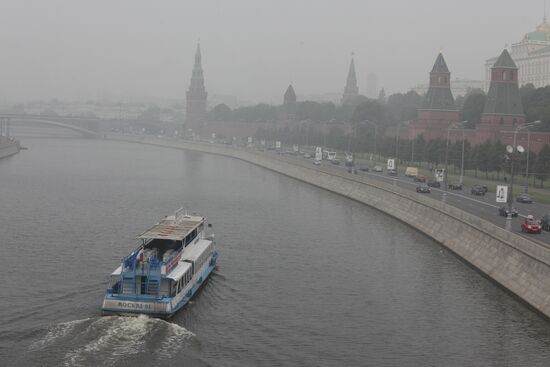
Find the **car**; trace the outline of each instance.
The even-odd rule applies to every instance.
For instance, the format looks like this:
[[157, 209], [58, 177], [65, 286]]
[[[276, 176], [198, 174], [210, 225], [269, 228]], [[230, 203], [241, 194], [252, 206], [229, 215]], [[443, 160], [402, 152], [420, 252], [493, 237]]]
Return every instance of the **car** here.
[[369, 167], [365, 166], [361, 167], [360, 166], [359, 170], [365, 172], [369, 172]]
[[376, 166], [373, 167], [373, 171], [376, 172], [383, 172], [383, 170], [381, 166], [376, 165]]
[[539, 221], [535, 219], [533, 215], [528, 215], [524, 220], [521, 225], [521, 231], [525, 233], [531, 233], [540, 234], [542, 230], [542, 227]]
[[547, 215], [542, 216], [540, 220], [541, 225], [542, 229], [546, 231], [550, 231], [550, 215], [547, 214]]
[[422, 175], [416, 175], [418, 176], [414, 176], [413, 180], [416, 182], [422, 182], [422, 183], [426, 182], [426, 177]]
[[450, 183], [452, 184], [448, 184], [448, 189], [455, 190], [462, 190], [463, 186], [462, 187], [462, 183]]
[[319, 166], [321, 165], [321, 162], [317, 160], [314, 160], [313, 163], [314, 165]]
[[312, 158], [312, 155], [308, 153], [306, 153], [302, 156], [307, 159]]
[[437, 181], [433, 180], [431, 180], [427, 182], [427, 185], [430, 187], [440, 188], [441, 187], [441, 183]]
[[529, 195], [525, 194], [521, 194], [516, 198], [516, 202], [524, 203], [528, 203], [529, 204], [533, 203], [533, 201], [531, 197]]
[[[507, 217], [509, 212], [510, 212], [509, 207], [507, 205], [500, 207], [498, 210], [499, 215], [506, 217]], [[518, 217], [518, 212], [516, 208], [512, 207], [511, 210], [511, 216], [514, 217]]]
[[357, 174], [357, 169], [356, 171], [355, 167], [349, 167], [348, 169], [348, 173], [353, 174]]
[[330, 162], [335, 165], [340, 165], [341, 161], [340, 163], [340, 160], [336, 159], [332, 159]]
[[430, 193], [431, 191], [430, 187], [426, 184], [418, 184], [416, 188], [416, 192], [421, 193]]
[[486, 190], [483, 186], [479, 185], [473, 185], [471, 188], [471, 194], [473, 195], [484, 196], [487, 191]]
[[394, 169], [389, 169], [388, 171], [387, 169], [387, 174], [391, 176], [397, 176], [398, 174], [396, 170]]

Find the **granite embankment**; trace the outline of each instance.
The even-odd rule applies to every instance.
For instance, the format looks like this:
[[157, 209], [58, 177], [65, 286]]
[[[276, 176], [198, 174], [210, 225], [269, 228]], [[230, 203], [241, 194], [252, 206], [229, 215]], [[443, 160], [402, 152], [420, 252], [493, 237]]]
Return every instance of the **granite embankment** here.
[[465, 211], [426, 196], [415, 193], [405, 189], [362, 176], [353, 176], [332, 168], [324, 167], [318, 168], [308, 162], [277, 156], [272, 153], [264, 153], [212, 144], [179, 140], [170, 140], [145, 138], [117, 137], [118, 139], [175, 148], [191, 150], [237, 158], [334, 192], [373, 207], [398, 219], [421, 231], [442, 244], [509, 291], [517, 296], [543, 315], [550, 319], [550, 249], [526, 238], [510, 232]]

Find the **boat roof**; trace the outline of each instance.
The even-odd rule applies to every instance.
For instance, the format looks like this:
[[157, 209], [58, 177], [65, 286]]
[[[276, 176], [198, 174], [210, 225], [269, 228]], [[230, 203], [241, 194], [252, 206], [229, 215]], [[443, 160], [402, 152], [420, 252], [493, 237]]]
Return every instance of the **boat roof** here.
[[192, 265], [188, 262], [180, 261], [178, 264], [166, 277], [170, 279], [176, 280], [176, 281], [180, 279]]
[[176, 215], [172, 216], [168, 216], [152, 227], [138, 236], [139, 239], [157, 239], [182, 240], [205, 220], [204, 217], [196, 215]]
[[200, 240], [195, 244], [191, 246], [186, 247], [182, 255], [181, 260], [187, 260], [196, 261], [199, 256], [205, 251], [210, 244], [211, 242], [210, 240], [206, 240], [202, 239], [204, 240]]

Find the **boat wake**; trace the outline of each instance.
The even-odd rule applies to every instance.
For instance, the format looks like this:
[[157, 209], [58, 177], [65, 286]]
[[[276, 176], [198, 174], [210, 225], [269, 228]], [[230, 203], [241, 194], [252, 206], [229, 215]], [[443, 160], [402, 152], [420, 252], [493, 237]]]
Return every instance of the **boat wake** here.
[[51, 327], [43, 338], [31, 345], [31, 352], [54, 351], [62, 358], [59, 364], [66, 366], [96, 365], [111, 366], [133, 359], [146, 359], [152, 362], [171, 358], [187, 345], [187, 341], [195, 335], [181, 326], [161, 320], [141, 315], [137, 317], [124, 317], [114, 316], [77, 320], [61, 323]]

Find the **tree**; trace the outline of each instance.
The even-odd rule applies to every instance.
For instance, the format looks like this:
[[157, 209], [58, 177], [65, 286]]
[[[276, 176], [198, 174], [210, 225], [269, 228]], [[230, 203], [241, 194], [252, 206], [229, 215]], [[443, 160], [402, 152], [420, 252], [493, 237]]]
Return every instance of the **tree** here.
[[231, 120], [231, 110], [226, 104], [222, 103], [215, 106], [208, 114], [209, 118], [215, 121], [227, 121]]
[[389, 96], [387, 102], [387, 106], [388, 112], [390, 117], [393, 122], [399, 122], [412, 120], [416, 118], [418, 109], [421, 108], [424, 98], [414, 91], [410, 91], [405, 94], [399, 93], [393, 94]]
[[548, 177], [550, 173], [550, 145], [545, 145], [541, 150], [537, 156], [534, 167], [534, 173], [536, 178], [540, 180], [541, 186], [542, 188], [544, 182]]
[[487, 180], [488, 178], [488, 173], [491, 168], [491, 151], [492, 145], [490, 141], [486, 141], [486, 142], [476, 147], [474, 155], [476, 164], [476, 168], [485, 173]]
[[413, 142], [415, 151], [414, 153], [415, 161], [419, 162], [423, 162], [427, 161], [424, 148], [426, 144], [426, 142], [422, 134], [419, 134]]
[[544, 131], [550, 131], [550, 86], [535, 89], [532, 84], [528, 84], [521, 87], [520, 92], [522, 99], [523, 107], [528, 121], [532, 121], [539, 120], [543, 123], [534, 127], [533, 130]]
[[150, 106], [138, 116], [138, 120], [146, 122], [156, 122], [160, 121], [160, 115], [161, 111], [159, 107], [157, 106]]
[[382, 88], [379, 93], [377, 101], [381, 104], [385, 104], [386, 102], [386, 94], [384, 88]]
[[536, 92], [536, 88], [535, 87], [531, 82], [520, 87], [519, 92], [520, 90], [520, 95], [522, 100], [522, 104], [525, 112], [528, 110], [530, 106], [534, 96]]
[[386, 108], [378, 102], [373, 100], [368, 100], [360, 104], [354, 109], [351, 119], [351, 121], [355, 123], [368, 120], [378, 125], [386, 125], [389, 121]]
[[474, 89], [466, 95], [463, 107], [461, 113], [463, 120], [468, 121], [467, 126], [469, 128], [475, 128], [475, 125], [480, 122], [482, 113], [486, 102], [486, 95], [482, 90], [478, 89]]
[[500, 179], [500, 173], [503, 169], [504, 163], [504, 158], [505, 146], [499, 140], [493, 145], [491, 147], [489, 153], [489, 160], [488, 165], [490, 171], [495, 171], [497, 174], [497, 179]]

